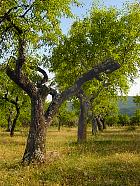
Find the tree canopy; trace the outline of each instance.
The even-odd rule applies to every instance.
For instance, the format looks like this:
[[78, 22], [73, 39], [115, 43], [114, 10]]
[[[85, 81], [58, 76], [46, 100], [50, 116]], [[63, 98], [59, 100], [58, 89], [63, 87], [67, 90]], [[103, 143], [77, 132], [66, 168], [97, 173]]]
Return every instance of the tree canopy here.
[[[50, 69], [55, 73], [56, 81], [62, 89], [64, 89], [73, 83], [77, 77], [88, 70], [93, 66], [99, 63], [103, 60], [107, 58], [112, 57], [117, 60], [121, 64], [121, 68], [117, 71], [107, 76], [102, 75], [102, 79], [104, 79], [110, 83], [110, 87], [118, 92], [119, 91], [127, 93], [129, 85], [129, 80], [138, 75], [138, 69], [140, 62], [139, 53], [140, 18], [140, 6], [138, 2], [137, 3], [128, 5], [123, 12], [114, 8], [103, 8], [93, 7], [90, 12], [90, 15], [82, 20], [78, 20], [73, 24], [71, 29], [69, 33], [53, 51], [52, 57], [50, 61]], [[93, 82], [92, 84], [96, 86], [98, 84]], [[91, 85], [90, 81], [90, 85], [88, 83], [88, 87]]]

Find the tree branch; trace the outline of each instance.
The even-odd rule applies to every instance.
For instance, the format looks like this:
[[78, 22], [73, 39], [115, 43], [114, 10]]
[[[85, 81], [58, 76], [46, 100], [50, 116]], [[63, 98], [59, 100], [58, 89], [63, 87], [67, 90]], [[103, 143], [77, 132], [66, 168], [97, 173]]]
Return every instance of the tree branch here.
[[18, 41], [19, 46], [18, 47], [18, 59], [16, 61], [16, 67], [15, 71], [18, 76], [19, 79], [21, 73], [21, 69], [23, 65], [25, 62], [25, 52], [24, 54], [25, 48], [25, 40], [19, 36]]
[[38, 85], [36, 86], [40, 87], [40, 86], [48, 81], [48, 76], [46, 72], [46, 71], [39, 67], [37, 67], [37, 69], [41, 74], [42, 72], [43, 77], [44, 76], [42, 80], [36, 84]]
[[12, 10], [14, 10], [18, 8], [17, 6], [15, 7], [10, 8], [6, 13], [5, 12], [3, 16], [0, 16], [1, 20], [0, 21], [0, 25], [6, 18], [7, 20], [7, 15], [8, 17]]
[[[1, 21], [0, 20], [0, 24], [5, 20], [9, 21], [10, 25], [11, 23], [11, 27], [12, 27], [17, 31], [18, 35], [21, 35], [23, 32], [23, 30], [16, 25], [13, 21], [12, 19], [11, 21], [11, 18], [9, 14], [10, 13], [5, 13]], [[11, 10], [7, 11], [10, 12], [10, 11]]]
[[[12, 126], [10, 132], [10, 136], [13, 136], [14, 135], [14, 131], [16, 124], [18, 118], [20, 114], [20, 107], [18, 103], [18, 99], [19, 99], [17, 95], [15, 99], [16, 100], [10, 99], [8, 97], [8, 89], [7, 91], [4, 96], [5, 97], [0, 98], [4, 100], [5, 100], [10, 103], [14, 105], [16, 109], [16, 115], [13, 121]], [[9, 109], [10, 113], [11, 115], [11, 112]]]
[[18, 97], [17, 95], [15, 100], [11, 100], [7, 97], [8, 93], [6, 94], [5, 95], [4, 99], [8, 102], [9, 102], [15, 105], [16, 111], [16, 115], [12, 123], [12, 126], [10, 132], [10, 133], [11, 138], [14, 134], [14, 131], [16, 124], [18, 118], [20, 114], [20, 105], [18, 103]]
[[[10, 132], [10, 133], [11, 138], [14, 134], [14, 130], [17, 122], [18, 117], [19, 119], [20, 111], [20, 106], [18, 104], [14, 106], [16, 106], [16, 115], [13, 121], [12, 126]], [[17, 96], [17, 98], [18, 98], [18, 97]]]
[[21, 88], [31, 97], [35, 96], [36, 98], [36, 95], [37, 91], [35, 86], [25, 75], [21, 73], [19, 78], [15, 71], [11, 70], [8, 66], [6, 69], [6, 71], [7, 75], [9, 76], [11, 80], [12, 80]]
[[59, 96], [60, 95], [55, 89], [51, 88], [49, 88], [49, 93], [52, 97], [52, 100]]
[[96, 66], [92, 69], [86, 73], [77, 80], [74, 85], [62, 93], [62, 97], [65, 97], [65, 99], [69, 99], [67, 98], [76, 94], [74, 93], [77, 92], [85, 82], [92, 80], [93, 78], [97, 78], [97, 80], [101, 72], [102, 74], [103, 72], [107, 74], [112, 72], [118, 69], [119, 67], [120, 69], [120, 66], [118, 62], [113, 60], [113, 59], [110, 58], [110, 59], [105, 60], [104, 62]]
[[33, 3], [23, 14], [18, 17], [25, 18], [25, 16], [33, 7]]
[[86, 82], [92, 80], [92, 79], [97, 77], [98, 78], [100, 74], [101, 73], [103, 72], [107, 74], [112, 72], [120, 68], [120, 66], [118, 62], [110, 58], [110, 59], [105, 60], [104, 62], [94, 67], [89, 71], [81, 76], [75, 83], [75, 84], [63, 92], [59, 95], [59, 94], [55, 96], [55, 97], [52, 101], [48, 108], [48, 109], [45, 114], [46, 120], [48, 125], [50, 125], [51, 121], [51, 119], [57, 112], [62, 103], [70, 97], [76, 95], [79, 90], [80, 90], [82, 85]]

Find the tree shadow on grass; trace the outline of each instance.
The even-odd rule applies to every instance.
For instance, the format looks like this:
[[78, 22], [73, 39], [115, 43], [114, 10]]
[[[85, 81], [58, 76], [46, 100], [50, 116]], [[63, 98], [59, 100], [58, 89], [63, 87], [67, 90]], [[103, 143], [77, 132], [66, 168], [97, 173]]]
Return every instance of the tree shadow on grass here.
[[138, 153], [140, 153], [140, 140], [136, 139], [136, 140], [129, 138], [131, 139], [118, 139], [120, 138], [113, 139], [109, 138], [105, 139], [98, 138], [96, 139], [91, 139], [86, 142], [85, 142], [81, 144], [76, 143], [78, 142], [73, 142], [68, 144], [68, 154], [70, 155], [77, 154], [77, 155], [92, 153], [101, 156], [106, 156], [111, 155], [117, 153], [125, 153], [125, 152], [137, 154]]
[[98, 186], [96, 185], [103, 186], [127, 186], [132, 185], [139, 186], [140, 184], [140, 171], [139, 169], [140, 163], [136, 163], [135, 166], [131, 163], [125, 162], [118, 162], [114, 160], [115, 161], [109, 162], [96, 164], [94, 161], [89, 164], [88, 163], [83, 166], [79, 167], [75, 162], [75, 164], [71, 164], [71, 163], [67, 161], [65, 167], [63, 162], [63, 164], [58, 164], [54, 165], [48, 169], [45, 169], [38, 173], [40, 174], [35, 175], [36, 178], [44, 183], [50, 183], [58, 185], [77, 186], [87, 185], [90, 186]]

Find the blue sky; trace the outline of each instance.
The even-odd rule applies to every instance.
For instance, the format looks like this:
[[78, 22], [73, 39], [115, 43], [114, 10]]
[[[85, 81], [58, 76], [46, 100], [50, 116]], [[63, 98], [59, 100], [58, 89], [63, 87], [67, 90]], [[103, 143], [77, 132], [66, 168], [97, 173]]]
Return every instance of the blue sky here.
[[[77, 16], [80, 18], [81, 18], [87, 15], [92, 6], [93, 2], [99, 2], [104, 5], [108, 7], [113, 6], [118, 7], [116, 8], [120, 8], [124, 6], [122, 5], [127, 2], [133, 2], [136, 0], [126, 0], [128, 1], [124, 0], [78, 0], [81, 4], [82, 2], [82, 6], [78, 7], [72, 7], [72, 12]], [[62, 26], [63, 33], [65, 33], [65, 35], [68, 31], [70, 27], [73, 22], [73, 21], [74, 20], [70, 19], [63, 18], [62, 21], [61, 28]]]
[[[72, 8], [72, 12], [76, 15], [81, 18], [85, 16], [86, 16], [86, 15], [89, 11], [92, 5], [92, 3], [93, 1], [96, 2], [100, 0], [78, 0], [84, 5], [81, 7], [76, 7]], [[126, 0], [128, 1], [124, 0], [102, 0], [100, 1], [102, 4], [102, 1], [104, 5], [108, 7], [113, 6], [117, 7], [118, 8], [122, 8], [124, 3], [128, 2], [132, 2], [131, 3], [135, 1], [136, 0]], [[134, 83], [131, 87], [128, 95], [135, 96], [133, 95], [140, 94], [140, 79], [136, 79]], [[73, 22], [73, 20], [71, 19], [67, 19], [63, 18], [62, 21], [62, 22], [61, 26], [64, 33], [67, 34], [68, 31]]]

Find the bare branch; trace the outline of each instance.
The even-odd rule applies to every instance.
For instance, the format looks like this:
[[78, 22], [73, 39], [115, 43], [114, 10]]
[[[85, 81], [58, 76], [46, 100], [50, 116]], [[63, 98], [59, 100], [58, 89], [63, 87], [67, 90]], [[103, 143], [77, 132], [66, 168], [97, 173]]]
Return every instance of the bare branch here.
[[25, 18], [26, 14], [33, 8], [33, 4], [24, 12], [25, 13], [21, 15], [18, 17]]
[[46, 71], [39, 67], [37, 67], [37, 69], [41, 74], [42, 72], [43, 77], [44, 76], [42, 80], [39, 82], [38, 83], [38, 87], [40, 87], [40, 86], [48, 81], [48, 76], [46, 72]]

